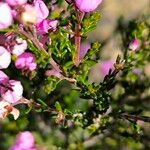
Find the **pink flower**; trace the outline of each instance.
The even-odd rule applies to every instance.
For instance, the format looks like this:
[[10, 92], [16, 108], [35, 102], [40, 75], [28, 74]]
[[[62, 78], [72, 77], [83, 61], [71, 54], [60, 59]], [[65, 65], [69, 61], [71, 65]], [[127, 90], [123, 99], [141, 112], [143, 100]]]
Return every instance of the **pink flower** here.
[[55, 31], [57, 27], [58, 21], [56, 20], [50, 20], [46, 19], [44, 20], [35, 26], [37, 27], [37, 31], [42, 34], [48, 33], [48, 29], [49, 31], [50, 29]]
[[83, 43], [81, 43], [80, 48], [80, 60], [82, 60], [86, 54], [87, 52], [90, 48], [91, 47], [89, 43], [85, 42]]
[[15, 60], [15, 65], [17, 69], [28, 70], [32, 71], [36, 69], [37, 66], [35, 62], [35, 57], [32, 53], [28, 52], [24, 52], [23, 54], [19, 55], [16, 61]]
[[58, 20], [50, 20], [49, 25], [50, 25], [50, 29], [54, 31], [56, 30], [58, 24]]
[[85, 12], [90, 12], [95, 10], [102, 1], [103, 0], [75, 0], [76, 5], [80, 11]]
[[27, 23], [31, 24], [35, 24], [37, 20], [37, 18], [38, 12], [37, 12], [35, 7], [31, 5], [27, 4], [25, 5], [24, 6], [24, 12], [22, 12], [21, 16], [21, 20], [23, 24], [29, 24]]
[[13, 104], [6, 101], [5, 99], [1, 98], [0, 99], [0, 120], [2, 120], [6, 118], [9, 114], [12, 114], [15, 120], [18, 118], [20, 114], [19, 110], [15, 108], [16, 105], [21, 104], [25, 104], [30, 105], [31, 101], [28, 100], [22, 97], [20, 100], [15, 103], [13, 103]]
[[106, 60], [102, 62], [101, 62], [100, 66], [100, 70], [103, 76], [106, 76], [109, 72], [110, 69], [113, 69], [114, 62], [110, 60]]
[[36, 10], [37, 16], [36, 24], [37, 23], [39, 23], [48, 17], [49, 13], [49, 11], [47, 7], [43, 1], [41, 0], [34, 0], [33, 3], [34, 6]]
[[[9, 78], [8, 77], [4, 72], [0, 71], [0, 98], [1, 96], [1, 95], [7, 91]], [[6, 87], [7, 87], [7, 88], [6, 89]]]
[[11, 54], [2, 46], [0, 46], [0, 69], [4, 69], [8, 67], [11, 61]]
[[18, 118], [20, 113], [19, 110], [12, 106], [10, 103], [3, 100], [0, 100], [0, 120], [2, 120], [6, 118], [8, 116], [6, 115], [12, 114], [15, 120]]
[[137, 49], [139, 46], [139, 40], [135, 38], [135, 39], [132, 40], [129, 45], [129, 49], [133, 50], [133, 51], [137, 50]]
[[1, 98], [1, 94], [5, 92], [3, 91], [6, 91], [6, 88], [5, 87], [8, 82], [9, 78], [8, 77], [4, 72], [0, 70], [0, 96]]
[[7, 3], [1, 2], [0, 3], [0, 30], [3, 29], [7, 28], [12, 24], [13, 18], [11, 13], [11, 9], [8, 5]]
[[20, 81], [10, 80], [9, 81], [8, 79], [7, 84], [3, 85], [0, 90], [2, 92], [0, 93], [2, 98], [6, 101], [13, 104], [14, 103], [15, 103], [21, 99], [22, 97], [23, 92], [23, 88]]
[[34, 137], [33, 137], [32, 133], [28, 131], [24, 131], [24, 132], [19, 133], [16, 138], [16, 140], [14, 144], [9, 150], [36, 150], [35, 145]]
[[21, 55], [23, 52], [24, 54], [24, 52], [27, 48], [27, 42], [24, 40], [20, 38], [17, 38], [16, 40], [16, 44], [14, 46], [12, 50], [12, 53], [17, 56]]
[[25, 4], [26, 2], [27, 4], [27, 0], [6, 0], [7, 3], [12, 6], [21, 5]]
[[2, 71], [0, 69], [0, 84], [4, 82], [2, 81], [4, 81], [8, 80], [8, 76]]
[[0, 71], [0, 97], [9, 103], [13, 104], [19, 101], [22, 97], [23, 92], [23, 88], [20, 81], [11, 80], [10, 81], [8, 77], [4, 72]]

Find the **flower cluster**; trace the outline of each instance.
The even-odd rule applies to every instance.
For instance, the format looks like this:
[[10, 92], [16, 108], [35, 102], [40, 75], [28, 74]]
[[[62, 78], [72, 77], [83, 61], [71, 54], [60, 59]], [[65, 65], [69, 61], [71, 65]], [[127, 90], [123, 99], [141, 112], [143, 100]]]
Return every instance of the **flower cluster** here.
[[[14, 61], [14, 65], [15, 67], [23, 72], [30, 72], [34, 71], [37, 67], [35, 55], [28, 49], [27, 41], [23, 39], [13, 32], [8, 32], [8, 33], [0, 35], [0, 90], [0, 118], [2, 119], [6, 117], [9, 113], [14, 115], [14, 118], [17, 119], [19, 115], [19, 111], [13, 107], [19, 103], [27, 103], [26, 101], [22, 101], [23, 87], [20, 81], [12, 80], [10, 80], [8, 76], [1, 70], [3, 69], [7, 69], [9, 66], [12, 60]], [[51, 20], [47, 19], [49, 12], [48, 8], [42, 0], [34, 0], [32, 4], [28, 3], [27, 0], [7, 0], [4, 2], [0, 2], [0, 12], [6, 12], [4, 13], [0, 13], [0, 30], [3, 30], [13, 25], [13, 22], [17, 21], [18, 24], [21, 31], [22, 28], [31, 24], [34, 25], [37, 31], [36, 31], [41, 37], [45, 34], [48, 33], [48, 30], [56, 30], [57, 25], [58, 21], [56, 20]], [[41, 44], [42, 46], [42, 41]]]
[[[27, 42], [24, 40], [20, 38], [16, 38], [16, 39], [12, 41], [14, 42], [12, 43], [6, 43], [2, 46], [0, 46], [0, 69], [4, 69], [8, 68], [9, 64], [10, 66], [11, 60], [11, 55], [14, 55], [16, 57], [15, 64], [16, 68], [18, 69], [25, 70], [29, 70], [31, 71], [36, 69], [35, 57], [32, 53], [28, 52], [24, 52], [27, 50]], [[10, 40], [11, 40], [13, 39], [8, 39], [13, 37], [7, 37], [8, 42], [10, 42]], [[28, 54], [30, 57], [29, 59], [27, 56]]]
[[22, 95], [23, 93], [23, 88], [20, 81], [12, 80], [10, 80], [8, 76], [2, 71], [0, 71], [0, 97], [1, 95], [0, 102], [0, 119], [4, 119], [7, 115], [11, 114], [15, 117], [13, 118], [16, 119], [19, 117], [19, 110], [14, 107], [15, 105], [22, 104], [28, 104], [29, 102], [28, 100], [24, 99]]
[[0, 29], [4, 29], [10, 27], [8, 26], [12, 25], [13, 21], [17, 20], [19, 23], [25, 25], [30, 24], [34, 24], [38, 30], [42, 31], [43, 33], [47, 33], [49, 29], [51, 29], [55, 30], [57, 25], [57, 20], [51, 20], [47, 19], [48, 15], [49, 15], [49, 11], [47, 7], [43, 1], [41, 0], [34, 0], [32, 4], [27, 3], [27, 0], [6, 0], [6, 2], [0, 2], [0, 12], [6, 11], [4, 12], [6, 13], [0, 15]]

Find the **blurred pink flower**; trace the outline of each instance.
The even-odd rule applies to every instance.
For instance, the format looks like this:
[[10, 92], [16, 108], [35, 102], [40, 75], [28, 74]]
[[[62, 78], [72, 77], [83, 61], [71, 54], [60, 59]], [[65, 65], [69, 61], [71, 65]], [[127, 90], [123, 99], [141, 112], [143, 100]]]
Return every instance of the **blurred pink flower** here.
[[15, 60], [15, 65], [17, 69], [28, 70], [32, 71], [36, 69], [37, 65], [35, 62], [35, 58], [34, 54], [33, 54], [29, 52], [24, 52], [23, 54], [19, 55], [16, 61]]
[[4, 69], [8, 67], [11, 61], [11, 54], [2, 46], [0, 46], [0, 69]]
[[50, 20], [46, 19], [36, 25], [37, 29], [38, 32], [42, 34], [48, 33], [48, 29], [49, 31], [50, 29], [54, 31], [56, 30], [58, 22], [57, 20]]
[[83, 42], [85, 43], [81, 43], [80, 48], [80, 60], [83, 59], [87, 52], [90, 48], [91, 47], [89, 43], [87, 42]]
[[7, 78], [7, 82], [5, 81], [6, 82], [4, 86], [0, 87], [0, 93], [2, 98], [6, 101], [13, 104], [14, 103], [15, 103], [21, 99], [22, 97], [23, 92], [23, 88], [20, 81], [12, 80], [8, 80]]
[[79, 9], [80, 11], [85, 12], [90, 12], [95, 10], [102, 1], [103, 0], [75, 0], [76, 5]]
[[37, 18], [36, 23], [39, 23], [48, 17], [49, 13], [49, 11], [47, 7], [43, 1], [41, 0], [34, 0], [33, 3], [34, 6], [37, 14]]
[[110, 60], [106, 60], [100, 63], [100, 71], [104, 77], [105, 76], [109, 73], [110, 68], [111, 69], [113, 69], [114, 62]]
[[7, 115], [12, 114], [15, 120], [18, 118], [20, 113], [19, 110], [12, 106], [10, 103], [0, 99], [0, 120], [5, 119], [6, 116], [7, 118]]
[[23, 52], [24, 54], [24, 52], [27, 48], [27, 44], [26, 40], [20, 39], [22, 38], [17, 38], [16, 40], [16, 44], [14, 46], [12, 50], [12, 53], [17, 56], [21, 55]]
[[11, 13], [11, 9], [7, 3], [1, 2], [0, 3], [0, 30], [3, 29], [7, 28], [12, 24], [13, 18]]
[[132, 71], [133, 74], [137, 75], [141, 75], [142, 73], [142, 69], [140, 68], [134, 68]]
[[139, 40], [135, 38], [135, 39], [132, 40], [129, 44], [129, 49], [133, 50], [133, 51], [137, 50], [137, 49], [139, 46]]
[[28, 2], [27, 1], [27, 0], [5, 0], [8, 4], [12, 6], [22, 5]]
[[34, 137], [33, 137], [32, 133], [28, 131], [25, 131], [20, 133], [17, 135], [14, 145], [8, 150], [36, 150], [35, 145]]

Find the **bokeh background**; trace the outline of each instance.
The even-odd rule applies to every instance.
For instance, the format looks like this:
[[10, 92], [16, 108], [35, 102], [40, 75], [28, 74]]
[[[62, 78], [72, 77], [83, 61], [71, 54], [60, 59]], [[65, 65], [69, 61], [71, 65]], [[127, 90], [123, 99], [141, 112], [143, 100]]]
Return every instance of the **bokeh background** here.
[[[102, 6], [101, 4], [98, 9], [102, 16], [101, 19], [98, 24], [97, 28], [93, 32], [88, 35], [88, 39], [87, 39], [89, 42], [98, 41], [102, 44], [102, 48], [100, 52], [100, 58], [99, 62], [103, 61], [104, 60], [108, 60], [115, 61], [118, 55], [122, 55], [124, 50], [122, 46], [120, 45], [125, 44], [127, 48], [129, 43], [122, 43], [121, 34], [126, 27], [130, 21], [143, 18], [143, 16], [150, 16], [150, 0], [103, 0]], [[100, 76], [97, 73], [100, 64], [96, 64], [93, 69], [92, 67], [91, 77], [92, 81], [98, 82], [102, 80]], [[125, 27], [122, 29], [120, 29], [119, 26], [121, 24]], [[118, 27], [120, 31], [118, 33]]]

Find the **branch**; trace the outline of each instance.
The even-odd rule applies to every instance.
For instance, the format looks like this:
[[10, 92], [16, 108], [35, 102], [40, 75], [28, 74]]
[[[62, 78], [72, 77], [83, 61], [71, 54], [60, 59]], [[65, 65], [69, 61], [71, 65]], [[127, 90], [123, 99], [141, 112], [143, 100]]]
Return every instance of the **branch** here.
[[77, 10], [77, 21], [74, 38], [75, 38], [75, 54], [74, 59], [74, 63], [77, 67], [80, 63], [80, 50], [81, 38], [80, 31], [81, 27], [81, 23], [84, 17], [85, 13], [81, 12], [78, 12]]
[[[47, 51], [43, 48], [43, 45], [42, 47], [38, 39], [31, 34], [26, 32], [27, 31], [21, 30], [15, 32], [17, 32], [17, 33], [24, 36], [28, 39], [30, 39], [33, 43], [39, 50], [43, 50], [43, 52], [47, 55], [49, 55]], [[63, 72], [59, 69], [59, 65], [55, 62], [51, 56], [50, 55], [51, 59], [50, 57], [50, 63], [53, 67], [54, 69], [60, 72]]]
[[121, 116], [121, 117], [126, 119], [130, 121], [134, 121], [137, 122], [138, 120], [150, 123], [150, 117], [144, 116], [143, 116], [129, 115], [124, 113], [119, 115]]

